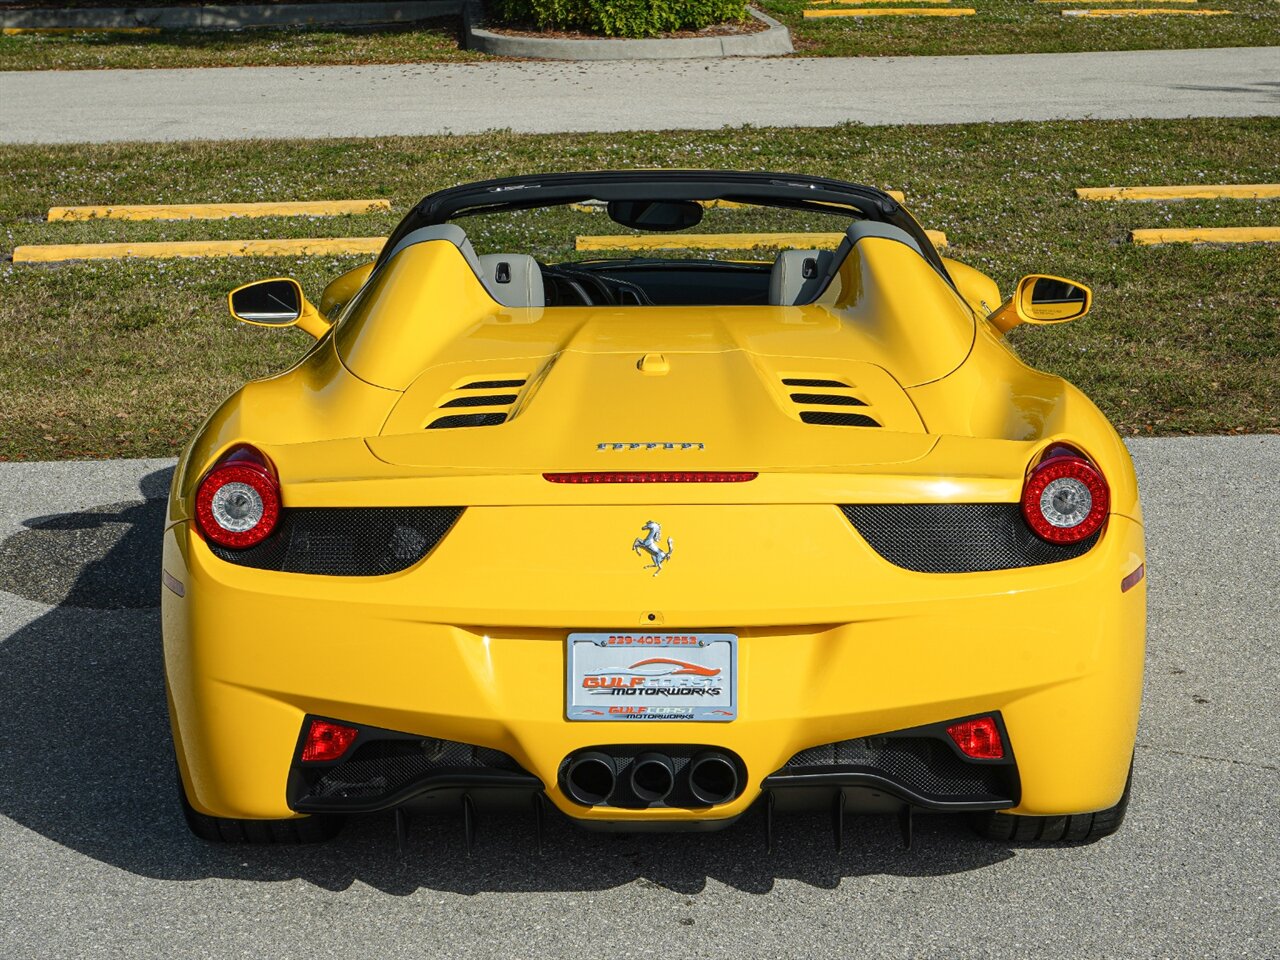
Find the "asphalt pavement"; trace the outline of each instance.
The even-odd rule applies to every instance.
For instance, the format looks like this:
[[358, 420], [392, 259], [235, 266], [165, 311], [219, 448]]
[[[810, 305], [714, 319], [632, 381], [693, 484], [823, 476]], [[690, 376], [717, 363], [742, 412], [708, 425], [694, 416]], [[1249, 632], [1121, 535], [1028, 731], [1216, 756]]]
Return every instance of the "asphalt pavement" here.
[[0, 73], [0, 143], [47, 143], [208, 139], [357, 137], [478, 132], [503, 128], [525, 133], [713, 128], [741, 125], [824, 126], [853, 122], [873, 125], [1028, 120], [1280, 116], [1280, 47], [981, 56], [578, 62], [519, 62], [415, 65], [18, 72]]
[[422, 957], [1274, 957], [1280, 937], [1280, 730], [1274, 680], [1280, 673], [1280, 515], [1274, 504], [1280, 436], [1133, 440], [1147, 518], [1150, 621], [1148, 671], [1130, 817], [1120, 834], [1084, 848], [1018, 847], [978, 840], [957, 817], [921, 817], [913, 850], [904, 852], [887, 818], [849, 817], [844, 852], [834, 853], [826, 817], [783, 819], [775, 854], [766, 854], [758, 817], [710, 835], [598, 835], [553, 820], [542, 858], [535, 854], [530, 823], [482, 821], [474, 857], [466, 858], [458, 820], [416, 824], [406, 857], [398, 857], [391, 817], [373, 816], [322, 847], [272, 849], [209, 846], [189, 836], [176, 807], [162, 682], [158, 612], [158, 539], [170, 461], [0, 464], [0, 955], [8, 960], [115, 957], [391, 958]]

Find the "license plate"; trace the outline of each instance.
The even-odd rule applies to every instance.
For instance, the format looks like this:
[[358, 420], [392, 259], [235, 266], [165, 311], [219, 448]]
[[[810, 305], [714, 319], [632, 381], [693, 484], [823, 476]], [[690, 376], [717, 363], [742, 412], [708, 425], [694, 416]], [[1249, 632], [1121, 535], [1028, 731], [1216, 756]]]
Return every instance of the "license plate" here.
[[566, 715], [568, 720], [700, 721], [729, 722], [737, 717], [737, 637], [729, 634], [621, 633], [572, 633], [567, 640], [567, 670]]

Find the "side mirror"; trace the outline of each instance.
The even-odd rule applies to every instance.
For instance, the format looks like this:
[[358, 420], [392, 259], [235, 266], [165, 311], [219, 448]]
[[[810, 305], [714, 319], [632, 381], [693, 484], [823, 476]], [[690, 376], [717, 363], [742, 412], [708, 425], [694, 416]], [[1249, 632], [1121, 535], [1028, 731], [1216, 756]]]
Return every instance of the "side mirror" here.
[[292, 278], [275, 278], [249, 283], [237, 288], [228, 295], [229, 311], [235, 320], [253, 325], [275, 327], [287, 327], [296, 325], [318, 339], [330, 328], [305, 296], [300, 284]]
[[1003, 334], [1022, 323], [1044, 325], [1070, 321], [1085, 316], [1091, 308], [1092, 294], [1090, 288], [1074, 281], [1047, 275], [1028, 275], [1020, 281], [1013, 296], [987, 318]]

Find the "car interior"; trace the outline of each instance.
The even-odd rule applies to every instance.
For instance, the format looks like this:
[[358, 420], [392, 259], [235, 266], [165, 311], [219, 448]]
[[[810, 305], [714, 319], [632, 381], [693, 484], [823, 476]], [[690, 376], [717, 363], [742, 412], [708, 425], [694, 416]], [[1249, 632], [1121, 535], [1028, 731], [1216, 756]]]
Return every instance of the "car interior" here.
[[455, 222], [416, 229], [402, 238], [388, 256], [413, 243], [443, 239], [455, 244], [494, 300], [507, 307], [555, 306], [566, 307], [805, 305], [821, 298], [855, 243], [867, 236], [893, 239], [921, 252], [916, 240], [896, 226], [874, 221], [856, 220], [847, 228], [835, 249], [780, 249], [771, 262], [682, 256], [640, 256], [554, 261], [523, 253], [477, 253], [467, 232]]

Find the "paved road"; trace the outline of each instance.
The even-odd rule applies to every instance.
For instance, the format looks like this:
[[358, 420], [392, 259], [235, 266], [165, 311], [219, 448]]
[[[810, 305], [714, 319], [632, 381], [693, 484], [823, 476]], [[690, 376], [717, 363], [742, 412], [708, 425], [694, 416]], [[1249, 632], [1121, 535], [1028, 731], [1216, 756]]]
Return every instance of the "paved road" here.
[[417, 830], [408, 857], [397, 858], [390, 818], [379, 817], [350, 829], [330, 846], [298, 849], [217, 848], [195, 842], [175, 810], [158, 646], [156, 547], [168, 461], [0, 465], [0, 955], [5, 958], [182, 957], [342, 958], [608, 956], [849, 957], [1273, 957], [1280, 938], [1280, 729], [1274, 680], [1280, 672], [1280, 518], [1274, 503], [1280, 436], [1134, 441], [1148, 519], [1151, 621], [1147, 687], [1129, 820], [1121, 834], [1084, 849], [1015, 848], [977, 841], [955, 818], [923, 818], [914, 851], [901, 851], [892, 825], [877, 818], [849, 818], [844, 853], [833, 853], [825, 818], [784, 820], [778, 852], [765, 855], [757, 821], [704, 837], [591, 835], [554, 823], [546, 857], [534, 857], [530, 831], [521, 823], [483, 824], [474, 859], [464, 859], [459, 824], [446, 820]]
[[1280, 115], [1280, 47], [957, 57], [746, 59], [709, 61], [567, 63], [537, 62], [397, 66], [143, 70], [0, 73], [0, 141], [14, 143], [143, 140], [271, 138], [470, 133], [504, 127], [523, 132], [714, 129], [727, 125], [832, 125], [848, 121], [877, 124], [1102, 118]]

